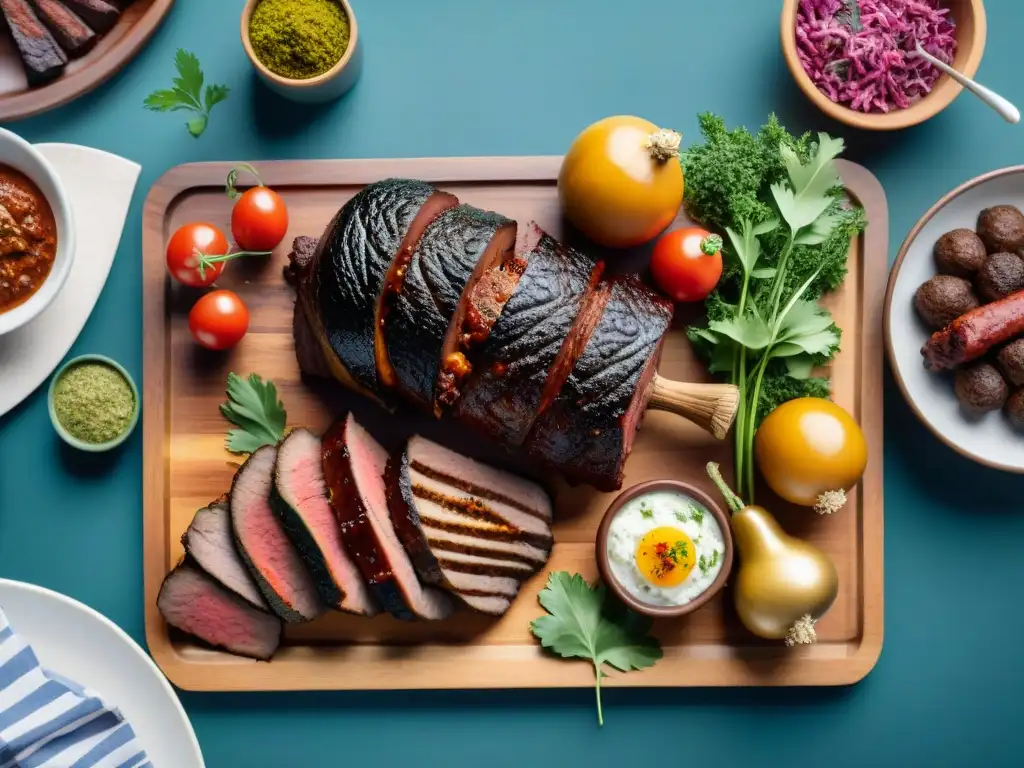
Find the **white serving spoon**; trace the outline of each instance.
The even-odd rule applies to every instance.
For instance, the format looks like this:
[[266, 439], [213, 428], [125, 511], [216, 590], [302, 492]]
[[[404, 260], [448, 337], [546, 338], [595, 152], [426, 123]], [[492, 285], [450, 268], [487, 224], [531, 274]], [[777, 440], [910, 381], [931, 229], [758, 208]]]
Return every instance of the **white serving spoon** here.
[[1020, 122], [1020, 112], [1014, 105], [1002, 97], [960, 73], [924, 50], [919, 41], [916, 41], [916, 55], [923, 58], [948, 75], [974, 94], [983, 102], [992, 108], [1007, 122], [1016, 123]]

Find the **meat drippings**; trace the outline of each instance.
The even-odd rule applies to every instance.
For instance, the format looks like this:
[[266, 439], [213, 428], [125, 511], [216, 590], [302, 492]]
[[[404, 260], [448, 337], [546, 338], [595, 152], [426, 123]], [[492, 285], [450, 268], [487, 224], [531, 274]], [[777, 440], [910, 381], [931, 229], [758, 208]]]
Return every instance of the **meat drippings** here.
[[[387, 318], [401, 290], [408, 267], [413, 255], [413, 248], [409, 246], [402, 249], [395, 258], [389, 269], [378, 307], [378, 313], [377, 322], [378, 334], [382, 334], [386, 326]], [[394, 387], [397, 382], [395, 373], [387, 356], [387, 350], [383, 344], [375, 344], [375, 354], [378, 374], [383, 384], [389, 387]]]

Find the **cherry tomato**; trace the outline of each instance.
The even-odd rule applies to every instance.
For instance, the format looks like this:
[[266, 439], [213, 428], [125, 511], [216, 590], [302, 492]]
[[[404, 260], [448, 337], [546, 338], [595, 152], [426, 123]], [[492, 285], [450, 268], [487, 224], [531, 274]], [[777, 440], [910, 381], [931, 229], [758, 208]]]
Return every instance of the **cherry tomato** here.
[[189, 329], [196, 342], [207, 349], [216, 350], [225, 350], [237, 344], [246, 334], [249, 324], [249, 313], [244, 303], [234, 292], [227, 290], [216, 290], [202, 296], [194, 305], [189, 314]]
[[689, 227], [668, 232], [659, 239], [654, 248], [651, 263], [653, 277], [661, 290], [677, 302], [694, 302], [704, 300], [717, 284], [722, 274], [721, 238], [700, 228]]
[[213, 283], [223, 271], [225, 262], [217, 262], [206, 267], [200, 275], [199, 266], [199, 254], [214, 256], [228, 254], [229, 244], [224, 234], [215, 226], [205, 223], [192, 223], [184, 225], [174, 232], [167, 245], [166, 258], [167, 269], [173, 278], [185, 285], [196, 287], [205, 287]]
[[265, 186], [258, 186], [249, 189], [238, 198], [232, 210], [231, 225], [233, 237], [241, 250], [253, 252], [263, 252], [272, 251], [284, 238], [287, 232], [289, 220], [287, 208], [283, 200], [277, 193]]

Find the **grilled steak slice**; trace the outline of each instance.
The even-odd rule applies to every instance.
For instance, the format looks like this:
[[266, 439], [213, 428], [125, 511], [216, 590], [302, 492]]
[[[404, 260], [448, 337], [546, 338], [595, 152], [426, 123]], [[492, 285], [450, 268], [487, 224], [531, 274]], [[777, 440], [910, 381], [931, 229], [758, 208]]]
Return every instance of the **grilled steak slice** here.
[[480, 277], [487, 271], [513, 258], [516, 233], [515, 223], [498, 214], [463, 205], [443, 212], [427, 229], [413, 252], [400, 293], [386, 319], [387, 346], [399, 387], [410, 399], [440, 416], [443, 407], [452, 403], [458, 396], [458, 379], [468, 371], [468, 361], [457, 345], [467, 310], [467, 301]]
[[79, 58], [93, 48], [98, 39], [98, 35], [75, 14], [57, 0], [31, 0], [39, 18], [45, 24], [59, 44], [71, 58]]
[[350, 414], [330, 429], [323, 439], [323, 468], [331, 505], [340, 524], [343, 542], [378, 601], [395, 617], [406, 620], [421, 619], [434, 620], [447, 618], [455, 608], [449, 596], [440, 590], [420, 584], [409, 558], [403, 550], [389, 518], [383, 477], [387, 460], [387, 453]]
[[198, 568], [187, 562], [173, 570], [164, 580], [157, 599], [158, 610], [168, 624], [215, 647], [222, 648], [232, 653], [262, 660], [269, 660], [277, 650], [281, 641], [283, 626], [279, 618], [256, 608], [219, 584]]
[[101, 35], [109, 31], [119, 20], [121, 12], [117, 6], [105, 0], [60, 0], [60, 2], [77, 15], [97, 33]]
[[516, 596], [520, 583], [544, 566], [553, 544], [550, 525], [553, 503], [541, 487], [531, 481], [475, 461], [416, 435], [410, 440], [403, 455], [388, 462], [386, 473], [389, 512], [396, 532], [423, 581], [446, 588], [459, 596]]
[[625, 463], [650, 394], [650, 389], [664, 337], [671, 323], [673, 309], [670, 302], [656, 295], [634, 278], [612, 280], [607, 305], [582, 354], [552, 405], [537, 421], [526, 443], [529, 455], [562, 473], [568, 480], [586, 482], [604, 492], [621, 488]]
[[467, 606], [476, 611], [493, 616], [501, 616], [507, 611], [511, 604], [511, 599], [503, 597], [488, 595], [481, 596], [466, 594], [465, 593], [460, 596]]
[[186, 553], [197, 566], [222, 586], [234, 593], [258, 609], [270, 612], [270, 608], [238, 553], [232, 533], [230, 513], [227, 504], [218, 502], [197, 511], [181, 540]]
[[358, 192], [339, 212], [321, 239], [315, 259], [312, 289], [328, 342], [352, 375], [367, 389], [377, 392], [394, 385], [394, 378], [386, 352], [381, 321], [391, 296], [399, 287], [412, 250], [429, 224], [443, 211], [458, 204], [457, 198], [421, 181], [392, 178], [368, 185]]
[[235, 475], [229, 499], [233, 533], [240, 553], [261, 591], [275, 613], [289, 623], [299, 623], [317, 618], [324, 610], [313, 581], [287, 536], [279, 519], [270, 506], [277, 449], [272, 446], [263, 446], [251, 454]]
[[0, 0], [0, 9], [17, 48], [30, 86], [37, 86], [50, 81], [62, 74], [68, 62], [68, 57], [33, 11], [27, 0]]
[[463, 387], [455, 412], [458, 419], [499, 442], [516, 447], [524, 442], [539, 412], [546, 383], [554, 370], [573, 367], [565, 364], [568, 352], [566, 341], [586, 299], [593, 291], [605, 266], [562, 246], [531, 222], [524, 236], [525, 248], [530, 251], [528, 265], [514, 293], [502, 311], [481, 350], [473, 372]]
[[347, 612], [370, 616], [375, 615], [380, 609], [342, 543], [340, 529], [328, 502], [322, 467], [321, 439], [306, 429], [295, 429], [287, 435], [278, 447], [273, 487], [270, 499], [271, 506], [280, 518], [285, 532], [311, 574], [320, 597], [328, 606]]

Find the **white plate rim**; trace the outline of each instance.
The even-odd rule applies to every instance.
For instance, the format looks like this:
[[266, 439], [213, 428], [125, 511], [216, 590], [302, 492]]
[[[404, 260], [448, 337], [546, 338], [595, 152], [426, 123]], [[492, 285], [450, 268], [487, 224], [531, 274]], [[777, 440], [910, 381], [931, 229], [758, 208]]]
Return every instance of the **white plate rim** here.
[[[85, 604], [68, 596], [41, 586], [15, 580], [0, 578], [0, 590], [7, 588], [28, 593], [32, 596], [53, 601], [102, 625], [113, 632], [126, 648], [139, 657], [151, 671], [179, 716], [184, 729], [190, 736], [190, 745], [196, 765], [200, 768], [206, 768], [199, 743], [187, 714], [179, 698], [167, 679], [147, 653], [123, 630], [107, 617]], [[70, 677], [71, 673], [57, 670]]]
[[900, 272], [906, 257], [921, 231], [930, 221], [959, 196], [983, 184], [1005, 176], [1024, 175], [1024, 165], [1015, 165], [993, 170], [969, 179], [948, 192], [930, 207], [909, 232], [901, 245], [889, 274], [884, 301], [883, 322], [886, 355], [894, 378], [904, 400], [918, 419], [937, 439], [960, 455], [984, 466], [1015, 474], [1024, 474], [1024, 464], [999, 462], [982, 456], [949, 438], [925, 413], [911, 395], [901, 372], [900, 363], [894, 347], [892, 332], [892, 303]]

